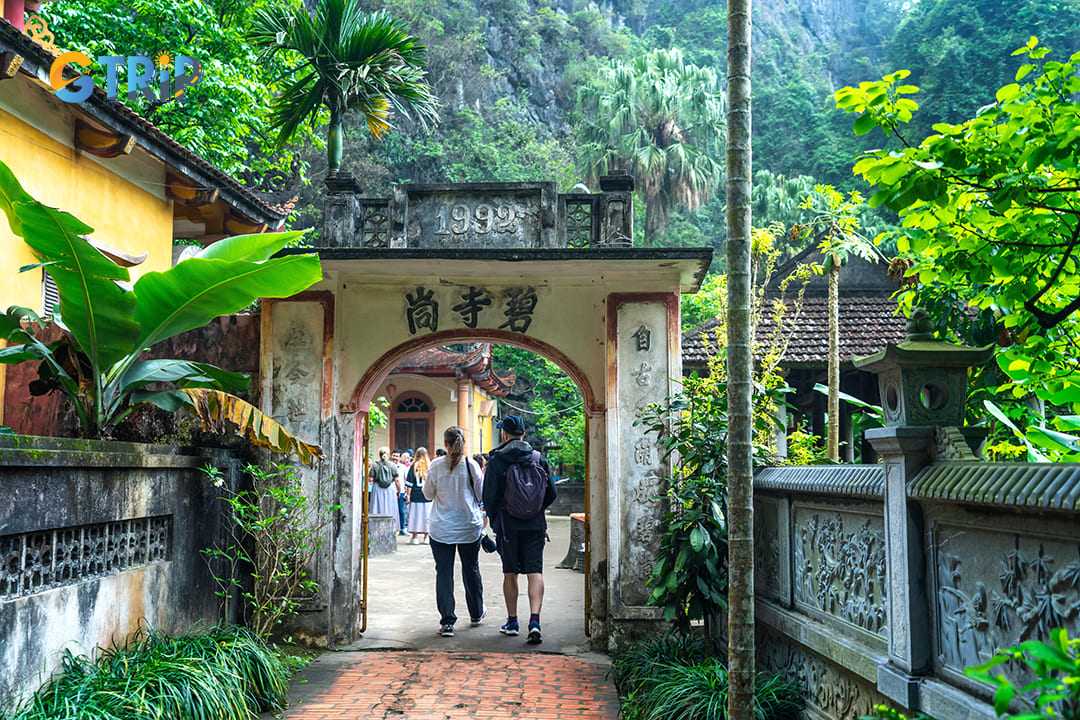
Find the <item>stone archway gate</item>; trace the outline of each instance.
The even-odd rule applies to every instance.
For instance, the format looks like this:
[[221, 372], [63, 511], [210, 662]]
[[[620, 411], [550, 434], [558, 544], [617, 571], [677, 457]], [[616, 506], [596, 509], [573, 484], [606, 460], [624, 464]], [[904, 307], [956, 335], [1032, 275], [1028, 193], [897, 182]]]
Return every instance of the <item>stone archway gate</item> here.
[[290, 631], [325, 644], [341, 644], [357, 638], [363, 630], [362, 475], [368, 407], [377, 386], [400, 360], [421, 348], [456, 342], [487, 341], [516, 345], [536, 352], [559, 364], [579, 385], [587, 414], [587, 629], [597, 647], [604, 647], [621, 624], [658, 620], [657, 609], [646, 606], [649, 578], [665, 508], [656, 498], [665, 470], [655, 440], [633, 423], [648, 404], [665, 401], [681, 374], [679, 294], [697, 290], [711, 259], [712, 249], [634, 249], [627, 240], [632, 236], [632, 183], [627, 176], [608, 176], [596, 194], [558, 194], [554, 183], [436, 185], [402, 185], [387, 199], [362, 198], [348, 176], [332, 182], [320, 249], [325, 279], [306, 293], [263, 304], [261, 361], [264, 411], [322, 445], [328, 459], [305, 477], [311, 488], [320, 487], [344, 507], [319, 553], [315, 575], [322, 588]]

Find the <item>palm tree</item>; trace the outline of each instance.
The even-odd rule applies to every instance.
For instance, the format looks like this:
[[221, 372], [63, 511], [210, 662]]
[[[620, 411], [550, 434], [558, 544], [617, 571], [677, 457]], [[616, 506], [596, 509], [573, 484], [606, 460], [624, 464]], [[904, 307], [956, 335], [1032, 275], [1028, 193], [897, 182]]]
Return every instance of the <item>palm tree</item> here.
[[579, 90], [578, 106], [585, 119], [580, 131], [580, 158], [591, 180], [614, 169], [630, 171], [642, 192], [646, 203], [645, 244], [655, 244], [663, 232], [668, 212], [676, 206], [694, 210], [710, 197], [723, 175], [719, 158], [724, 146], [724, 103], [716, 71], [686, 63], [679, 49], [657, 49], [626, 62], [618, 61], [601, 69], [593, 79]]
[[729, 293], [728, 298], [728, 402], [729, 416], [728, 465], [729, 595], [728, 638], [728, 680], [727, 717], [731, 720], [750, 720], [755, 717], [754, 567], [752, 489], [752, 369], [750, 314], [751, 240], [751, 153], [750, 0], [728, 0], [728, 82], [730, 139], [727, 155], [728, 244], [727, 251]]
[[365, 13], [357, 0], [320, 0], [314, 15], [309, 14], [302, 3], [292, 0], [285, 4], [257, 10], [253, 17], [249, 39], [266, 54], [281, 52], [291, 57], [299, 56], [300, 62], [294, 67], [282, 93], [274, 102], [270, 118], [271, 128], [277, 131], [277, 144], [280, 148], [291, 140], [305, 121], [317, 126], [324, 106], [329, 114], [327, 141], [328, 176], [334, 176], [341, 166], [343, 146], [343, 124], [346, 111], [356, 108], [365, 119], [373, 137], [378, 139], [391, 129], [390, 107], [407, 117], [411, 115], [426, 129], [428, 123], [437, 121], [438, 102], [424, 78], [426, 48], [405, 30], [400, 23], [385, 12]]
[[813, 193], [804, 199], [801, 208], [816, 213], [808, 224], [801, 226], [804, 237], [813, 237], [819, 240], [818, 248], [825, 259], [823, 269], [828, 275], [828, 391], [826, 452], [830, 460], [839, 461], [839, 431], [840, 419], [839, 404], [840, 382], [839, 319], [839, 275], [841, 267], [846, 265], [850, 256], [854, 255], [875, 263], [882, 255], [870, 239], [860, 232], [858, 214], [863, 206], [863, 199], [860, 193], [853, 191], [846, 197], [830, 185], [815, 185]]

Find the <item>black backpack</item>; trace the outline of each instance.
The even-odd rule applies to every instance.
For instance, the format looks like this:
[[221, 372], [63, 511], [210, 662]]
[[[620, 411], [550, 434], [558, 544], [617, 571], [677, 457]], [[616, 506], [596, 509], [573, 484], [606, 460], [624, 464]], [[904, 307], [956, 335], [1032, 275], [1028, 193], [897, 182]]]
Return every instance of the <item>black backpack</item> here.
[[504, 487], [503, 510], [512, 517], [521, 520], [531, 520], [544, 512], [548, 487], [551, 482], [550, 477], [542, 465], [540, 453], [534, 450], [530, 459], [523, 463], [508, 464], [504, 477]]
[[381, 488], [388, 488], [394, 483], [394, 479], [396, 475], [396, 470], [387, 460], [380, 460], [373, 465], [373, 481]]

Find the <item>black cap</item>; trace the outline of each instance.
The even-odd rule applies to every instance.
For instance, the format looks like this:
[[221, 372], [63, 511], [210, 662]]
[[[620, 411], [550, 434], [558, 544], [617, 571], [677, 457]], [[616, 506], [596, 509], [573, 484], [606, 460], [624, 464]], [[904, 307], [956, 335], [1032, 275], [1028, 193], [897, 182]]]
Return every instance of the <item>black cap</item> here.
[[525, 430], [523, 421], [520, 417], [511, 415], [504, 418], [497, 425], [498, 428], [504, 430], [509, 434], [515, 436], [519, 436], [524, 434]]

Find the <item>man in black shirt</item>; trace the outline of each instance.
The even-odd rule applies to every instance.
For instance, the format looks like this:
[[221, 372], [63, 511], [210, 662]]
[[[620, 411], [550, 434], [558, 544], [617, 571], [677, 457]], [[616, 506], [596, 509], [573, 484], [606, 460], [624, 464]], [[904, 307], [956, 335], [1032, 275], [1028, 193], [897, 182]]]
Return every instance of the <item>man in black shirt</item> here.
[[[543, 511], [555, 500], [556, 492], [548, 461], [523, 440], [524, 426], [520, 416], [507, 416], [498, 425], [503, 443], [492, 451], [485, 472], [483, 495], [485, 510], [497, 535], [504, 576], [503, 589], [508, 621], [499, 629], [504, 635], [519, 635], [519, 624], [517, 616], [518, 592], [518, 574], [527, 575], [530, 616], [528, 624], [528, 644], [539, 644], [542, 640], [539, 618], [544, 594], [543, 565], [543, 551], [546, 540], [546, 517]], [[538, 465], [538, 473], [545, 481], [542, 505], [538, 514], [526, 519], [507, 502], [507, 471], [513, 465]], [[519, 467], [516, 472], [520, 475], [526, 471]]]

